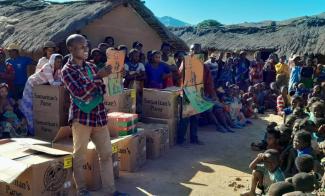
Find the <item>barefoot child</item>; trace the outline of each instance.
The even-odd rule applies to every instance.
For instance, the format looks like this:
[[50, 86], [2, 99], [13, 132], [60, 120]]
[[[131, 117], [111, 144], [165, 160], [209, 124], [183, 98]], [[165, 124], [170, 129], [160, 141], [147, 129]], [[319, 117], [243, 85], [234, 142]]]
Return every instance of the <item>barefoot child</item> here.
[[257, 156], [250, 165], [249, 167], [253, 170], [252, 174], [252, 178], [250, 191], [249, 191], [245, 193], [241, 194], [241, 196], [255, 196], [256, 194], [255, 192], [257, 187], [261, 189], [263, 193], [267, 193], [269, 188], [272, 184], [277, 182], [284, 181], [285, 177], [282, 171], [279, 166], [279, 153], [278, 151], [273, 149], [268, 149], [270, 150], [267, 150], [263, 153], [258, 154]]

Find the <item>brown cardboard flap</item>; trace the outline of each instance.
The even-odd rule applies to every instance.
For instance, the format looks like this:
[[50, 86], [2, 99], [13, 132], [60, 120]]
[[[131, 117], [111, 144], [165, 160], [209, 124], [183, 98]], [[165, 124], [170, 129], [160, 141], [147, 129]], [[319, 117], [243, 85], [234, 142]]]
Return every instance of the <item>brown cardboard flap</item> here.
[[27, 147], [31, 150], [43, 153], [49, 155], [56, 156], [60, 156], [69, 155], [72, 153], [56, 149], [43, 146], [39, 145], [30, 145], [32, 146]]
[[0, 139], [0, 145], [3, 144], [9, 143], [10, 142], [14, 142], [10, 139]]
[[65, 127], [61, 127], [58, 132], [56, 136], [55, 137], [52, 142], [54, 143], [68, 138], [72, 138], [72, 131], [71, 127], [67, 126], [63, 126]]
[[2, 157], [0, 157], [0, 180], [9, 184], [11, 183], [17, 178], [25, 171], [29, 168], [29, 165], [21, 163], [22, 162], [15, 161], [8, 158]]

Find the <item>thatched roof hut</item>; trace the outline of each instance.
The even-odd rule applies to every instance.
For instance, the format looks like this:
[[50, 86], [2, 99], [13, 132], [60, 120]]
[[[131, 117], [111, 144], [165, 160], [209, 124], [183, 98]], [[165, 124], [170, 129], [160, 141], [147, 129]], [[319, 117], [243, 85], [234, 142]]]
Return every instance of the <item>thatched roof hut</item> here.
[[270, 21], [262, 23], [256, 23], [233, 25], [202, 29], [194, 27], [176, 28], [172, 28], [171, 31], [185, 41], [189, 45], [193, 43], [201, 43], [204, 48], [209, 49], [223, 51], [230, 51], [239, 50], [254, 51], [261, 50], [283, 54], [290, 55], [293, 53], [303, 54], [308, 53], [316, 53], [325, 54], [325, 13], [317, 16], [303, 17], [293, 19], [279, 22], [274, 22]]
[[138, 41], [143, 42], [145, 50], [158, 49], [162, 42], [168, 42], [177, 49], [187, 49], [187, 45], [180, 39], [170, 32], [140, 0], [113, 0], [91, 1], [83, 1], [64, 3], [51, 3], [39, 0], [28, 0], [24, 1], [16, 0], [9, 0], [7, 1], [1, 1], [0, 8], [0, 46], [6, 46], [11, 43], [15, 43], [19, 44], [22, 50], [29, 53], [39, 52], [44, 42], [48, 40], [54, 41], [58, 44], [61, 43], [64, 47], [64, 42], [68, 35], [78, 32], [86, 35], [94, 46], [103, 41], [104, 37], [109, 36], [113, 36], [118, 44], [124, 44], [130, 47], [133, 41]]

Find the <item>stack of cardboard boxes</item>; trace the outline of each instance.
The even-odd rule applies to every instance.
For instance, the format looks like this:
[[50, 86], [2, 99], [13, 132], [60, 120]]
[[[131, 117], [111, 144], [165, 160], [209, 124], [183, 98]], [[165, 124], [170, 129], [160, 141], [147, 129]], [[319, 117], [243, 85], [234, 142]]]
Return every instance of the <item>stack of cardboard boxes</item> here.
[[[83, 167], [85, 172], [85, 177], [87, 186], [89, 190], [97, 190], [101, 188], [101, 181], [99, 167], [99, 163], [97, 154], [95, 146], [92, 142], [89, 142], [87, 148], [86, 159], [85, 157], [86, 162]], [[53, 148], [62, 150], [70, 152], [73, 152], [73, 150], [72, 131], [70, 127], [66, 126], [67, 127], [61, 127], [59, 131], [56, 136], [52, 142], [52, 144]], [[119, 168], [118, 149], [117, 142], [112, 140], [112, 155], [114, 175], [116, 179], [117, 178], [119, 177]]]
[[[64, 88], [46, 85], [34, 86], [33, 93], [33, 106], [35, 133], [36, 137], [49, 142], [32, 139], [22, 139], [0, 141], [0, 189], [0, 195], [70, 195], [73, 187], [72, 172], [72, 158], [71, 154], [73, 150], [72, 131], [70, 127], [66, 126], [68, 122], [68, 113], [70, 102], [68, 94]], [[131, 114], [135, 112], [135, 92], [132, 90], [124, 90], [121, 94], [113, 96], [105, 95], [104, 100], [105, 106], [109, 113], [107, 117], [109, 122], [108, 127], [112, 137], [117, 137], [111, 140], [112, 146], [112, 157], [114, 174], [115, 178], [119, 178], [119, 171], [125, 171], [132, 172], [136, 171], [144, 165], [147, 159], [154, 159], [158, 158], [168, 151], [170, 145], [174, 145], [176, 138], [176, 132], [178, 124], [179, 105], [178, 103], [179, 91], [162, 91], [150, 89], [144, 89], [143, 96], [143, 121], [150, 124], [138, 123], [139, 119], [137, 114]], [[84, 166], [86, 183], [89, 190], [98, 190], [101, 186], [98, 158], [94, 143], [89, 142], [86, 157], [86, 162]]]
[[34, 195], [71, 195], [73, 186], [72, 175], [72, 155], [68, 152], [67, 152], [47, 147], [45, 146], [50, 144], [38, 140], [28, 139], [22, 139], [18, 140], [2, 140], [0, 146], [0, 195], [4, 196], [15, 195], [33, 196]]
[[61, 126], [66, 126], [68, 122], [68, 114], [69, 110], [70, 100], [69, 96], [66, 90], [61, 86], [40, 85], [33, 87], [33, 109], [34, 119], [35, 137], [41, 139], [48, 141], [53, 140]]
[[179, 101], [180, 89], [170, 90], [163, 90], [147, 89], [143, 89], [142, 116], [142, 122], [147, 123], [152, 123], [165, 124], [168, 126], [169, 134], [169, 140], [170, 146], [174, 146], [176, 142], [177, 136], [177, 132], [179, 117]]

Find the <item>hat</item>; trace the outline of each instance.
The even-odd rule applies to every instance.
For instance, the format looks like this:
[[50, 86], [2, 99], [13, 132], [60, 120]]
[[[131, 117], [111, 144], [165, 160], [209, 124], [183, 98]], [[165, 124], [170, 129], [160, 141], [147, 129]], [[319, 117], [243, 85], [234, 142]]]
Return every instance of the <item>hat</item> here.
[[44, 47], [42, 48], [55, 48], [56, 46], [56, 44], [55, 43], [51, 41], [48, 41], [44, 43]]
[[239, 55], [240, 53], [240, 55], [245, 54], [247, 53], [244, 51], [240, 51]]
[[212, 58], [217, 58], [217, 54], [213, 52], [214, 53], [211, 53], [209, 57]]
[[288, 60], [293, 61], [297, 58], [301, 58], [300, 55], [295, 54], [292, 56], [293, 57]]
[[15, 44], [16, 43], [12, 43], [5, 49], [10, 50], [19, 50], [20, 49], [19, 45]]

